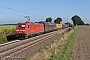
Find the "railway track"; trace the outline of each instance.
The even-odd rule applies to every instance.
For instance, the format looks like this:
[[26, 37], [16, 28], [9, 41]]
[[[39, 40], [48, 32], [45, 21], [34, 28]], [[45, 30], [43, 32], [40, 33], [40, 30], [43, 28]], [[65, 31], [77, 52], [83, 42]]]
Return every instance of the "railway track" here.
[[23, 53], [21, 52], [29, 48], [30, 48], [35, 45], [41, 43], [41, 42], [51, 38], [61, 33], [63, 33], [68, 29], [66, 28], [67, 29], [63, 29], [56, 31], [52, 32], [41, 35], [27, 39], [21, 41], [19, 40], [14, 41], [6, 43], [0, 45], [0, 56], [2, 60], [4, 60], [10, 57], [16, 55], [14, 54]]
[[0, 43], [0, 47], [7, 45], [18, 42], [19, 41], [21, 40], [16, 40], [14, 41], [9, 42], [1, 44]]

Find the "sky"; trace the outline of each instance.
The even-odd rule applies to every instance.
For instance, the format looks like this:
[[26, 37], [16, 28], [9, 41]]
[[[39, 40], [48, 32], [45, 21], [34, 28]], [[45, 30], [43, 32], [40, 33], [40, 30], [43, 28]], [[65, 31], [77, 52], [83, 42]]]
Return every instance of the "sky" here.
[[50, 17], [54, 20], [53, 21], [58, 17], [61, 17], [62, 18], [62, 22], [61, 23], [69, 22], [72, 23], [72, 22], [71, 18], [75, 15], [78, 15], [85, 23], [89, 23], [90, 25], [90, 0], [0, 0], [0, 24], [12, 23], [23, 22], [27, 21], [28, 20], [24, 17], [26, 16], [30, 16], [30, 21], [32, 22], [45, 21], [46, 19], [46, 18]]

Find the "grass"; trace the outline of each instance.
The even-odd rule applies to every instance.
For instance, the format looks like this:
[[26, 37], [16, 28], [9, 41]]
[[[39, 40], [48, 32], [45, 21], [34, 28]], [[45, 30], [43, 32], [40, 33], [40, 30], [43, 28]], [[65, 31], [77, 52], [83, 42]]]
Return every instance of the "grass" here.
[[20, 60], [30, 60], [27, 58], [23, 58]]
[[52, 57], [47, 60], [70, 60], [71, 54], [72, 56], [72, 51], [75, 38], [76, 34], [76, 28], [72, 34], [71, 33], [67, 40], [65, 40], [64, 44], [63, 44], [57, 48], [59, 49], [59, 50], [55, 56], [55, 54], [51, 56]]
[[8, 31], [15, 29], [16, 26], [12, 25], [8, 25], [10, 26], [0, 26], [0, 33], [2, 33]]
[[16, 34], [15, 33], [15, 26], [14, 25], [10, 25], [8, 26], [0, 26], [0, 43], [8, 42], [7, 41], [7, 36], [10, 35]]

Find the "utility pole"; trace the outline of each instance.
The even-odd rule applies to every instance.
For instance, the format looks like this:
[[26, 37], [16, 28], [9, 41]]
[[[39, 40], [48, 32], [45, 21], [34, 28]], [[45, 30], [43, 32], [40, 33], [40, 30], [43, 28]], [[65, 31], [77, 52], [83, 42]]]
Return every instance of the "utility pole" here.
[[68, 18], [66, 18], [66, 19], [68, 23]]

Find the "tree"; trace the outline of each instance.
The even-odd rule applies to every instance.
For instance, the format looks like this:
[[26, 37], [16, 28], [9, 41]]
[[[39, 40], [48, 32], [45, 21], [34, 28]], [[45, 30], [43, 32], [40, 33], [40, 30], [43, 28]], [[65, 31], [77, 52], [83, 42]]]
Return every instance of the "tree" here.
[[73, 25], [71, 23], [67, 22], [65, 23], [63, 23], [69, 25], [69, 27], [72, 27]]
[[51, 17], [47, 17], [49, 18], [46, 18], [46, 22], [52, 22], [52, 18]]
[[54, 20], [54, 23], [60, 24], [60, 23], [62, 20], [62, 18], [58, 17], [58, 18]]
[[72, 20], [74, 25], [85, 25], [85, 24], [78, 15], [76, 15], [72, 17], [71, 20]]
[[90, 24], [86, 23], [85, 25], [90, 25]]

